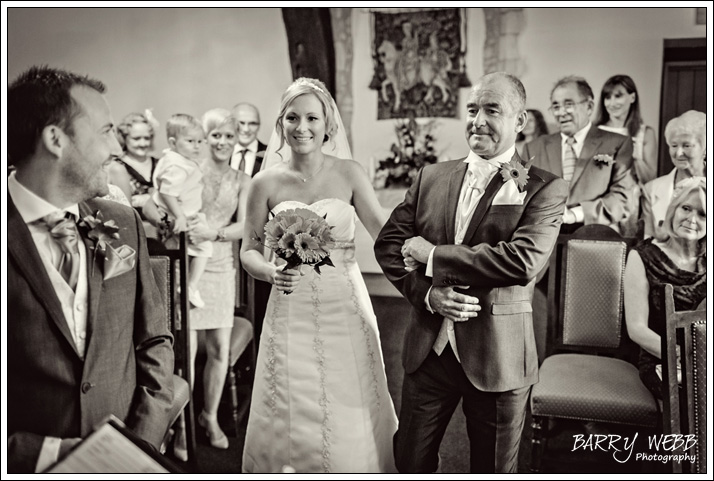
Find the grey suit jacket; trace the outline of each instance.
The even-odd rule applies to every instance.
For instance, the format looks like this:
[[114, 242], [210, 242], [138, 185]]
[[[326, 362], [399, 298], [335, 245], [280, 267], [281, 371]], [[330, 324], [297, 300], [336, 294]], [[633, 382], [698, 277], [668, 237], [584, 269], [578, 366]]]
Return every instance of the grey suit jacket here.
[[[439, 332], [443, 317], [429, 312], [425, 305], [425, 297], [431, 286], [469, 285], [467, 294], [478, 297], [482, 308], [477, 317], [455, 324], [456, 341], [463, 369], [472, 384], [480, 390], [500, 392], [524, 387], [537, 382], [538, 362], [532, 323], [532, 296], [536, 276], [546, 263], [559, 233], [567, 192], [567, 184], [553, 175], [536, 167], [530, 167], [523, 205], [492, 205], [492, 201], [504, 183], [502, 176], [497, 173], [487, 187], [474, 213], [461, 245], [454, 245], [455, 215], [460, 191], [467, 168], [462, 159], [427, 166], [422, 169], [400, 205], [396, 207], [374, 243], [376, 258], [387, 277], [412, 305], [411, 319], [406, 333], [403, 360], [406, 371], [410, 373], [419, 368], [431, 350]], [[435, 245], [433, 278], [426, 277], [424, 265], [412, 272], [405, 272], [401, 248], [406, 239], [419, 235]], [[517, 153], [513, 156], [520, 161]]]
[[[587, 134], [570, 183], [567, 207], [582, 206], [584, 214], [584, 224], [604, 224], [618, 229], [618, 223], [628, 217], [631, 203], [630, 198], [634, 193], [633, 189], [636, 183], [632, 170], [632, 141], [630, 137], [602, 130], [593, 125]], [[523, 147], [523, 158], [532, 160], [533, 164], [562, 178], [562, 136], [558, 133], [536, 138]], [[612, 156], [616, 162], [608, 166], [592, 159], [599, 154], [607, 154]]]
[[88, 256], [88, 298], [87, 339], [85, 359], [80, 358], [55, 292], [27, 227], [8, 194], [8, 278], [7, 355], [8, 471], [13, 472], [33, 472], [44, 436], [64, 438], [87, 436], [98, 422], [110, 413], [122, 420], [141, 438], [158, 447], [167, 429], [169, 408], [173, 397], [172, 375], [174, 366], [173, 339], [161, 310], [162, 301], [151, 271], [141, 219], [134, 210], [112, 201], [97, 199], [78, 205], [82, 217], [100, 210], [106, 220], [113, 219], [120, 228], [120, 239], [114, 242], [115, 248], [125, 243], [138, 253], [135, 269], [104, 281], [102, 255], [93, 256], [94, 241], [84, 238]]

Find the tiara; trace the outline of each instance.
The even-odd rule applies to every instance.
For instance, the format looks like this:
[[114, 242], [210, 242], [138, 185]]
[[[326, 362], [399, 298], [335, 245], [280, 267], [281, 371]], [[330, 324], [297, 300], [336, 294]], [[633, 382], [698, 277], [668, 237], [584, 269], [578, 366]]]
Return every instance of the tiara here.
[[307, 78], [301, 78], [295, 81], [295, 85], [306, 85], [314, 89], [319, 91], [324, 94], [324, 91], [318, 86], [309, 81]]

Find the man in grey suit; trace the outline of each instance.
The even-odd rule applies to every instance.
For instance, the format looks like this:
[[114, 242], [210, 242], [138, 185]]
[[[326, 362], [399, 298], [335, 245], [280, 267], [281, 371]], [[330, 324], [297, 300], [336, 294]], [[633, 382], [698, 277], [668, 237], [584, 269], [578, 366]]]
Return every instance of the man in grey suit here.
[[98, 197], [108, 194], [107, 171], [113, 156], [122, 154], [115, 136], [109, 106], [103, 95], [105, 86], [97, 80], [49, 67], [33, 67], [18, 77], [8, 88], [8, 157], [15, 170], [8, 179], [7, 394], [8, 472], [40, 472], [57, 460], [108, 415], [113, 413], [148, 444], [158, 447], [167, 429], [168, 412], [173, 396], [173, 340], [162, 311], [161, 296], [153, 279], [141, 220], [134, 209]]
[[583, 77], [569, 76], [558, 81], [551, 92], [551, 105], [549, 109], [560, 127], [560, 133], [539, 137], [524, 146], [523, 155], [526, 159], [533, 158], [533, 164], [569, 181], [569, 194], [564, 215], [563, 232], [571, 232], [583, 224], [604, 224], [618, 230], [618, 223], [626, 218], [635, 181], [632, 170], [632, 142], [629, 137], [603, 130], [593, 126], [590, 120], [594, 106], [594, 97], [591, 87]]
[[536, 275], [544, 266], [555, 243], [562, 219], [568, 184], [550, 173], [524, 164], [515, 149], [515, 138], [527, 122], [525, 89], [519, 80], [510, 74], [496, 73], [483, 76], [473, 87], [467, 104], [466, 137], [471, 153], [465, 158], [424, 167], [381, 231], [375, 243], [375, 256], [387, 277], [413, 306], [402, 352], [405, 373], [398, 431], [394, 439], [396, 465], [400, 472], [432, 472], [437, 469], [439, 446], [451, 417], [461, 399], [467, 420], [467, 430], [471, 446], [471, 472], [515, 472], [530, 386], [538, 381], [538, 363], [532, 326], [531, 299]]

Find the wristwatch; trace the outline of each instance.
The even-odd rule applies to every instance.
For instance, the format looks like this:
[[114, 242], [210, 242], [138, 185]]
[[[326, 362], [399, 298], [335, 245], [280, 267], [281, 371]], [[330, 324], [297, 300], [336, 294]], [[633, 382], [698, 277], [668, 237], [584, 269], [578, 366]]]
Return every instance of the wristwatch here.
[[218, 229], [216, 237], [216, 241], [220, 242], [224, 242], [226, 239], [225, 229]]

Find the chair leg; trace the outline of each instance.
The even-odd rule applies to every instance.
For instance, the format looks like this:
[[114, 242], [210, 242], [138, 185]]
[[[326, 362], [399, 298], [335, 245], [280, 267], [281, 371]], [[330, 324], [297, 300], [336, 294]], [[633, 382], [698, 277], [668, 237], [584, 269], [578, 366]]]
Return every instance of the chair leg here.
[[228, 380], [230, 389], [231, 399], [232, 415], [234, 423], [235, 432], [235, 436], [238, 437], [239, 427], [239, 421], [238, 410], [239, 406], [238, 401], [236, 376], [234, 370], [234, 366], [229, 366], [228, 373]]
[[544, 426], [547, 422], [547, 418], [539, 416], [532, 416], [532, 441], [530, 463], [529, 469], [533, 473], [538, 473], [540, 470], [545, 442], [547, 444], [547, 424]]

